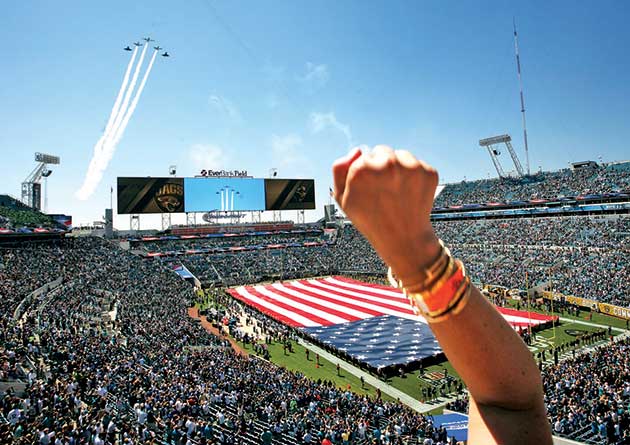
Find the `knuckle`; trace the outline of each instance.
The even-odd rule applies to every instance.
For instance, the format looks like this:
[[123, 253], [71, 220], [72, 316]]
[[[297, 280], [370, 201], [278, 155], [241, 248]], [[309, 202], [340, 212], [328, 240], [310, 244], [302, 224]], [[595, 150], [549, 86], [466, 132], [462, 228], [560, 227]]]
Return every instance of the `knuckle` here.
[[427, 174], [429, 178], [433, 184], [437, 185], [439, 181], [439, 175], [437, 171], [437, 170], [432, 167], [429, 167], [427, 170]]

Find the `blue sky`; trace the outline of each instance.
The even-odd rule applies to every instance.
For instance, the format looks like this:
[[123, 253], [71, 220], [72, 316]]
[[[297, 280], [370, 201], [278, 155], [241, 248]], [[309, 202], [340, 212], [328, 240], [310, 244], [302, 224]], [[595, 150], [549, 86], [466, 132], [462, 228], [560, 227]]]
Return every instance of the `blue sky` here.
[[[0, 40], [3, 44], [0, 95], [1, 191], [18, 196], [21, 182], [34, 166], [33, 153], [39, 151], [61, 155], [62, 163], [50, 178], [49, 212], [74, 214], [75, 224], [100, 219], [117, 176], [166, 176], [169, 164], [177, 164], [179, 176], [193, 176], [202, 168], [245, 169], [255, 176], [264, 177], [275, 167], [281, 177], [315, 177], [318, 209], [307, 216], [312, 220], [321, 215], [331, 181], [330, 164], [352, 145], [385, 143], [409, 150], [437, 167], [443, 181], [479, 178], [494, 173], [489, 157], [477, 147], [478, 139], [501, 133], [512, 133], [518, 153], [523, 156], [511, 19], [515, 15], [519, 32], [532, 168], [555, 169], [567, 166], [567, 161], [602, 158], [606, 160], [630, 159], [628, 57], [630, 6], [629, 2], [506, 2], [222, 1], [194, 0], [175, 3], [157, 0], [150, 2], [12, 2], [4, 4], [0, 18]], [[86, 202], [75, 199], [91, 158], [93, 147], [103, 132], [130, 56], [121, 48], [149, 34], [173, 56], [157, 59], [137, 108], [95, 193]], [[147, 217], [142, 226], [159, 225], [159, 217]], [[114, 221], [121, 228], [128, 226], [128, 216], [122, 216]]]

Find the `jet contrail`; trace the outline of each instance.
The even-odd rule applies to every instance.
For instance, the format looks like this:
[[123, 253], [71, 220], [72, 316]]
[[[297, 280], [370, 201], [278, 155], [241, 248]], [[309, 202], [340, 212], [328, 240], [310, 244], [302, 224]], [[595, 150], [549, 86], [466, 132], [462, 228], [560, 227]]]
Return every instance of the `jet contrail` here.
[[129, 82], [129, 78], [137, 53], [137, 45], [133, 51], [131, 57], [124, 75], [122, 84], [117, 96], [105, 129], [102, 135], [93, 148], [93, 155], [88, 168], [88, 172], [93, 171], [99, 158], [105, 141], [114, 123], [116, 117], [119, 111], [123, 95]]
[[141, 55], [137, 65], [136, 66], [130, 85], [125, 94], [123, 102], [121, 107], [117, 115], [113, 126], [110, 133], [108, 133], [108, 136], [104, 146], [104, 150], [106, 150], [112, 146], [111, 141], [113, 141], [113, 135], [115, 135], [122, 122], [125, 113], [129, 105], [133, 91], [135, 88], [140, 71], [145, 55], [148, 46], [145, 45], [141, 53]]
[[133, 99], [131, 104], [126, 112], [122, 123], [116, 132], [113, 139], [111, 152], [113, 153], [118, 143], [122, 137], [130, 119], [134, 112], [144, 88], [147, 81], [158, 52], [159, 51], [155, 50], [153, 55], [146, 70], [142, 80], [138, 89]]
[[114, 106], [111, 113], [103, 136], [107, 135], [111, 129], [117, 115], [119, 111], [125, 90], [128, 84], [132, 66], [133, 66], [137, 52], [138, 47], [135, 46], [132, 53], [131, 59], [129, 63], [124, 76], [122, 85], [117, 96]]
[[[118, 109], [113, 123], [109, 127], [109, 131], [106, 130], [95, 147], [93, 156], [91, 160], [82, 186], [75, 194], [78, 199], [85, 200], [89, 198], [92, 194], [102, 178], [103, 173], [112, 157], [115, 146], [113, 142], [114, 137], [117, 133], [128, 107], [131, 96], [136, 84], [147, 48], [146, 44], [141, 53], [140, 59], [137, 64], [130, 84], [126, 90], [124, 96], [122, 103]], [[135, 49], [133, 57], [135, 57]]]

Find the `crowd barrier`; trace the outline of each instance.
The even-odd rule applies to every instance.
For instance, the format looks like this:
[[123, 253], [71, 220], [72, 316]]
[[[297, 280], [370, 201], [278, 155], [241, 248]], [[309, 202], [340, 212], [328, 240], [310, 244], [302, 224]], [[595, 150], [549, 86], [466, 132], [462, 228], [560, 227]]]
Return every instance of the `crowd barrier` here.
[[46, 284], [35, 290], [29, 294], [23, 299], [15, 310], [13, 316], [14, 320], [18, 320], [22, 315], [27, 306], [30, 305], [33, 300], [37, 298], [41, 295], [59, 286], [63, 282], [63, 278], [61, 276], [55, 280]]
[[630, 308], [626, 308], [606, 303], [599, 302], [595, 300], [569, 295], [565, 295], [557, 292], [543, 291], [543, 297], [547, 299], [552, 299], [555, 301], [564, 301], [571, 304], [587, 308], [605, 314], [628, 320], [630, 320]]

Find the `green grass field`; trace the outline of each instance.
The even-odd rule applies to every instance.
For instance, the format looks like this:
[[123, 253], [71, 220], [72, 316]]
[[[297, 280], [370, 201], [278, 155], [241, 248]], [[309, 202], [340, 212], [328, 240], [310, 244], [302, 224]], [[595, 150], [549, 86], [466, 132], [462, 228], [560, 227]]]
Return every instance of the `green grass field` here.
[[[270, 354], [270, 361], [277, 365], [293, 371], [298, 371], [313, 380], [324, 380], [333, 381], [337, 387], [345, 389], [350, 385], [350, 390], [359, 394], [366, 394], [372, 396], [376, 396], [376, 391], [374, 387], [366, 383], [362, 389], [361, 383], [359, 378], [342, 369], [337, 375], [336, 364], [322, 358], [319, 359], [319, 366], [316, 366], [315, 358], [315, 354], [311, 352], [309, 360], [306, 359], [306, 349], [302, 346], [293, 342], [293, 352], [284, 352], [282, 344], [278, 343], [268, 344], [267, 347]], [[246, 345], [239, 341], [239, 345], [249, 353], [255, 355], [251, 345]], [[382, 397], [387, 400], [392, 400], [387, 394], [382, 394]]]

